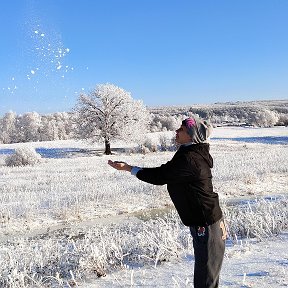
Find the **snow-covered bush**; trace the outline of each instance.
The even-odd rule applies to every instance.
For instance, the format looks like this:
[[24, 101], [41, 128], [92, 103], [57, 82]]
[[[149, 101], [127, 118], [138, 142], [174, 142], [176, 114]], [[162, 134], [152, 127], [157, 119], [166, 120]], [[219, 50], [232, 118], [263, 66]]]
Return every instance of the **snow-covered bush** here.
[[278, 114], [276, 112], [268, 110], [269, 109], [263, 109], [254, 112], [250, 114], [249, 123], [250, 123], [255, 126], [262, 127], [273, 127], [278, 122], [279, 118]]
[[158, 148], [157, 150], [157, 145], [154, 140], [150, 138], [146, 138], [143, 144], [141, 145], [146, 148], [146, 151], [155, 152], [157, 152]]
[[170, 135], [172, 134], [170, 133], [166, 131], [167, 132], [160, 132], [156, 134], [151, 137], [151, 135], [148, 135], [142, 143], [135, 149], [134, 148], [134, 153], [139, 153], [146, 154], [150, 152], [172, 151], [173, 151], [177, 150], [176, 149], [175, 137]]
[[280, 116], [279, 114], [279, 119], [277, 125], [286, 126], [288, 126], [288, 115], [282, 114]]
[[35, 149], [34, 149], [30, 147], [20, 147], [22, 148], [17, 148], [15, 149], [15, 153], [6, 157], [5, 162], [7, 166], [17, 166], [34, 165], [40, 162], [41, 162], [41, 155], [36, 152]]
[[176, 150], [176, 146], [175, 137], [172, 137], [172, 139], [169, 135], [165, 134], [161, 134], [159, 138], [160, 146], [161, 147], [159, 147], [161, 151], [172, 151]]

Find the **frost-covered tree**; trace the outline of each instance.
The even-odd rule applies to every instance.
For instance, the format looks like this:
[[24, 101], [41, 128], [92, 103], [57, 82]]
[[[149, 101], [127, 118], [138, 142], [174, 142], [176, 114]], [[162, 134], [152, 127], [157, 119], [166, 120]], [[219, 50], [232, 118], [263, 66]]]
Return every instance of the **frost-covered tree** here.
[[5, 113], [5, 115], [0, 120], [0, 142], [7, 144], [12, 143], [16, 134], [16, 116], [17, 116], [15, 112], [9, 111], [11, 112]]
[[59, 140], [58, 133], [58, 128], [57, 123], [53, 116], [54, 115], [48, 115], [44, 117], [42, 117], [41, 127], [40, 132], [41, 130], [41, 141], [48, 141]]
[[76, 121], [76, 132], [78, 136], [83, 139], [89, 139], [94, 142], [105, 141], [105, 155], [111, 154], [110, 141], [114, 139], [119, 139], [133, 141], [139, 140], [147, 131], [148, 124], [150, 120], [150, 114], [144, 105], [142, 101], [137, 100], [133, 100], [130, 93], [121, 88], [110, 83], [97, 85], [95, 89], [88, 94], [81, 94], [74, 109], [76, 113], [75, 117]]
[[64, 140], [68, 139], [68, 135], [70, 134], [73, 127], [71, 124], [72, 124], [70, 120], [69, 114], [65, 112], [58, 112], [53, 114], [55, 120], [57, 124], [58, 132], [58, 139], [60, 140]]
[[250, 114], [250, 123], [253, 125], [261, 127], [272, 127], [276, 124], [279, 119], [279, 118], [276, 112], [268, 110], [269, 109], [263, 109]]
[[71, 119], [72, 115], [71, 117], [67, 112], [58, 112], [53, 114], [43, 115], [41, 118], [41, 126], [40, 131], [41, 137], [41, 141], [61, 140], [65, 140], [70, 138], [72, 133], [73, 128], [73, 124]]
[[17, 117], [17, 125], [16, 123], [17, 131], [17, 135], [19, 138], [17, 142], [27, 142], [38, 141], [40, 140], [40, 136], [41, 116], [36, 112], [27, 112], [21, 116]]

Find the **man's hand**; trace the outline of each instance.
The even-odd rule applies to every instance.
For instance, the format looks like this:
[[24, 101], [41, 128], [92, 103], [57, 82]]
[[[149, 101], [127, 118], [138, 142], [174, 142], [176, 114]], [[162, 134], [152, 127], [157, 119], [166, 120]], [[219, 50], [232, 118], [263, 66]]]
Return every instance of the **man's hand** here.
[[116, 161], [108, 160], [108, 164], [112, 167], [118, 170], [122, 170], [126, 171], [131, 172], [132, 166], [131, 166], [124, 162], [120, 161]]

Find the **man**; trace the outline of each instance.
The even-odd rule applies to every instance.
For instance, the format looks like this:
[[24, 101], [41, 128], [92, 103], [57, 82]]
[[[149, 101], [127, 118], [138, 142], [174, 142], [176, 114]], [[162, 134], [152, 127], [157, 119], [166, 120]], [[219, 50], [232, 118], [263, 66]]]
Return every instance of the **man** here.
[[124, 162], [114, 161], [108, 160], [109, 165], [118, 170], [129, 171], [139, 179], [146, 182], [156, 185], [162, 185], [167, 184], [167, 190], [184, 225], [189, 226], [193, 239], [193, 244], [195, 260], [194, 273], [194, 288], [214, 288], [219, 286], [219, 276], [224, 255], [226, 234], [225, 227], [217, 193], [213, 192], [211, 168], [213, 167], [213, 160], [209, 152], [209, 145], [206, 140], [210, 136], [212, 128], [207, 122], [197, 118], [188, 118], [182, 121], [182, 125], [176, 132], [176, 142], [181, 145], [171, 160], [159, 167], [153, 168], [145, 168], [133, 167]]

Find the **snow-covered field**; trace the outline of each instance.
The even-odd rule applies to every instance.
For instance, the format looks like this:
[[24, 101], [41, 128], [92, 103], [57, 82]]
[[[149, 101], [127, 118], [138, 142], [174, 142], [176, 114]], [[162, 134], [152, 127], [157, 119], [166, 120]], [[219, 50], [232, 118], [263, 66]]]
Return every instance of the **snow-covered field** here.
[[[5, 167], [5, 154], [0, 154], [0, 262], [0, 287], [41, 287], [53, 283], [54, 287], [72, 287], [76, 285], [80, 287], [192, 287], [193, 271], [193, 259], [190, 235], [188, 229], [182, 226], [173, 210], [165, 186], [153, 186], [139, 181], [128, 173], [119, 172], [112, 169], [106, 164], [108, 159], [127, 161], [133, 165], [150, 167], [158, 165], [170, 159], [175, 152], [162, 152], [143, 154], [129, 153], [129, 149], [122, 148], [132, 147], [134, 143], [112, 143], [115, 155], [107, 156], [102, 154], [103, 146], [67, 140], [63, 141], [28, 143], [35, 148], [48, 148], [52, 155], [57, 147], [58, 158], [43, 158], [42, 163], [31, 167]], [[288, 287], [287, 217], [288, 157], [288, 127], [262, 128], [219, 127], [214, 130], [211, 140], [211, 153], [214, 158], [215, 167], [213, 171], [215, 191], [218, 192], [231, 229], [221, 279], [221, 287]], [[257, 200], [253, 207], [243, 212], [238, 202], [247, 199]], [[27, 144], [1, 144], [0, 149], [13, 149]], [[61, 149], [80, 148], [69, 152], [61, 154]], [[172, 215], [165, 219], [167, 211], [172, 209]], [[156, 141], [159, 133], [149, 135]]]

